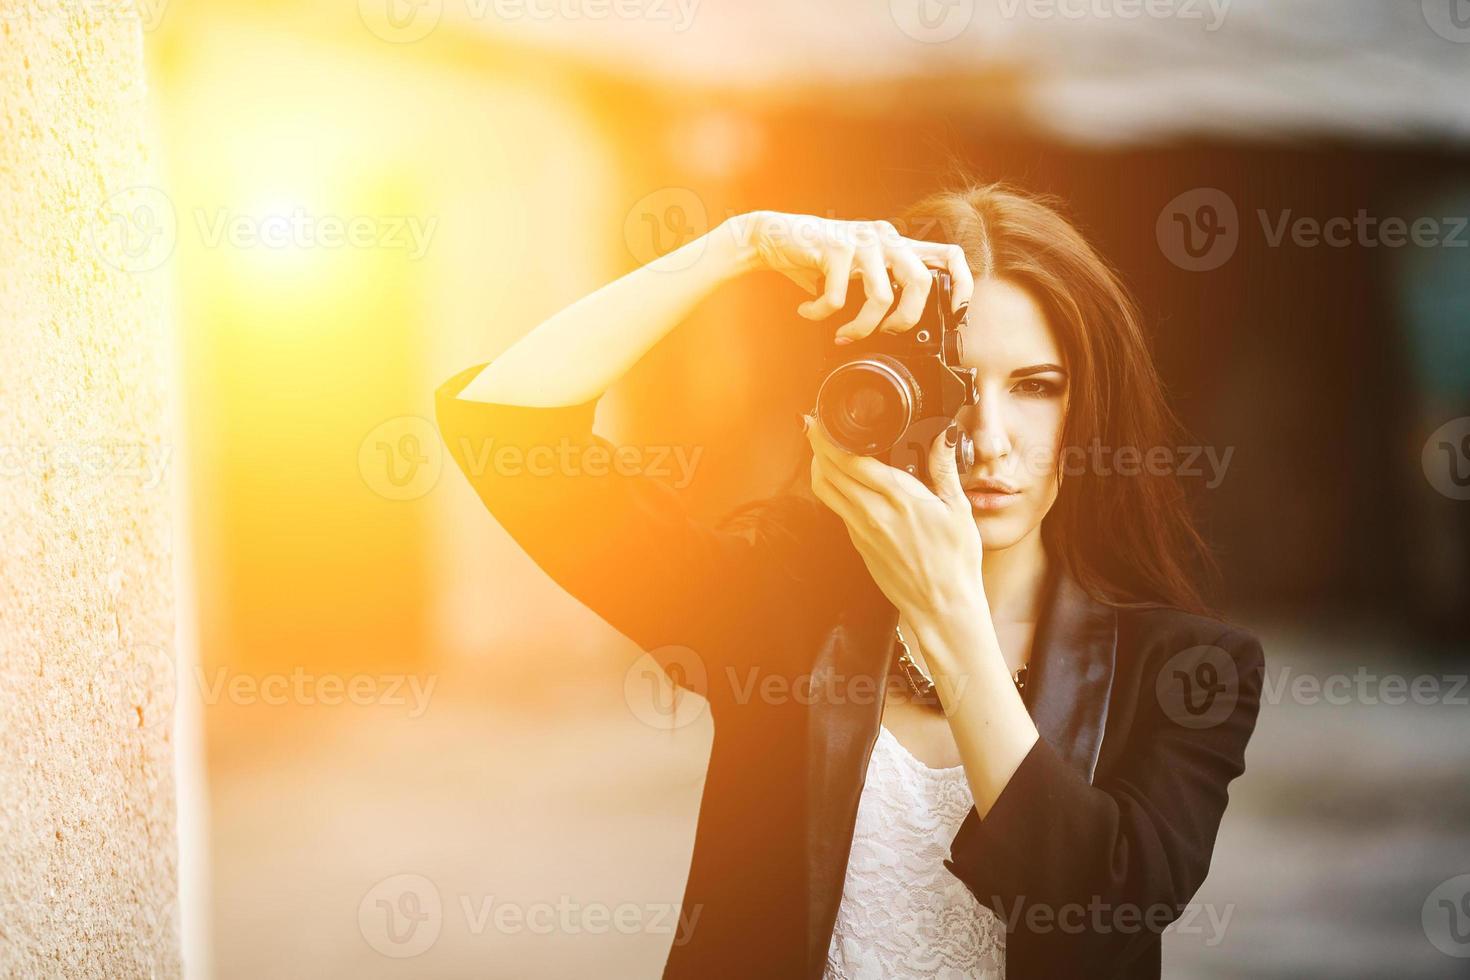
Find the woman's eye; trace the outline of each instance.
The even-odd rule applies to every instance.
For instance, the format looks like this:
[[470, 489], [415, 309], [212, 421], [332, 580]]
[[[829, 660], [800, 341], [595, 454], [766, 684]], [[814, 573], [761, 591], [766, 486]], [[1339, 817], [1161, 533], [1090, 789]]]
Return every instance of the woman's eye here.
[[1061, 386], [1053, 381], [1037, 378], [1027, 378], [1019, 382], [1013, 390], [1019, 393], [1027, 395], [1045, 397], [1053, 396], [1059, 392]]

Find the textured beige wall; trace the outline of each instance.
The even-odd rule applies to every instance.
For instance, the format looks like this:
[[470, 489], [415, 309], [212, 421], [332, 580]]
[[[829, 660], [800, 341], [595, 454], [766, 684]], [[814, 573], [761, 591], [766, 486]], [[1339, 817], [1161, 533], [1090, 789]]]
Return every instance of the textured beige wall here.
[[171, 976], [179, 974], [172, 746], [172, 609], [164, 394], [168, 365], [159, 309], [173, 214], [161, 192], [133, 189], [146, 184], [142, 29], [130, 0], [0, 0], [0, 976]]

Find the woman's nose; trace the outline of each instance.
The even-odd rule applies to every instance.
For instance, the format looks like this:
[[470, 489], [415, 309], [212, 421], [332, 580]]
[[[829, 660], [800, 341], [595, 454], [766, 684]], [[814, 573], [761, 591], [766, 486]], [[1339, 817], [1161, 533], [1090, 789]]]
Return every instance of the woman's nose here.
[[999, 398], [982, 390], [978, 404], [971, 407], [969, 431], [975, 446], [975, 456], [977, 463], [993, 461], [1006, 456], [1011, 450], [1011, 443], [1004, 417], [1004, 409]]

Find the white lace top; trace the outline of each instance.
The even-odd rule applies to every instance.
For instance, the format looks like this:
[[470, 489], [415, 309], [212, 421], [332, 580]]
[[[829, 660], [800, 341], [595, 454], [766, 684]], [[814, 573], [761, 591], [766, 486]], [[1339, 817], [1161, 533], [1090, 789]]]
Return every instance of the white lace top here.
[[860, 800], [845, 883], [824, 974], [825, 980], [899, 980], [929, 976], [949, 980], [976, 977], [999, 980], [1004, 977], [1004, 931], [998, 919], [944, 866], [954, 835], [974, 803], [962, 767], [931, 769], [910, 754], [885, 727], [880, 727]]

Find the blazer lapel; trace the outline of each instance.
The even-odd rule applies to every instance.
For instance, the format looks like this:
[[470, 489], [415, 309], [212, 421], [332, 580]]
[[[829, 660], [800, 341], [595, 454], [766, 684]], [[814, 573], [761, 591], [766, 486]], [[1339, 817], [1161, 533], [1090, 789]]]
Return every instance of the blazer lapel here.
[[1024, 697], [1041, 737], [1063, 759], [1093, 781], [1103, 738], [1116, 667], [1117, 615], [1114, 608], [1090, 598], [1066, 572], [1059, 570], [1053, 579], [1043, 618], [1038, 625]]

